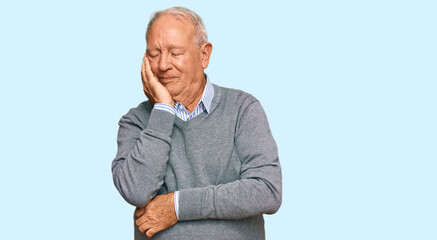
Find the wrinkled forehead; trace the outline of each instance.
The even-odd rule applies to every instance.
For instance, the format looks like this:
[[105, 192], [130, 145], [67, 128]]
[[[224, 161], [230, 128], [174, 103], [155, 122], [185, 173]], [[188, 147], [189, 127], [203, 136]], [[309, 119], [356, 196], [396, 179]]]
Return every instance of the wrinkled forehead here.
[[168, 29], [176, 29], [178, 28], [184, 32], [188, 34], [191, 34], [194, 38], [195, 36], [195, 27], [192, 22], [188, 17], [181, 14], [175, 13], [169, 12], [171, 13], [164, 13], [157, 18], [153, 23], [148, 30], [146, 34], [146, 38], [147, 40], [152, 31], [156, 32], [156, 30], [162, 31], [166, 31]]

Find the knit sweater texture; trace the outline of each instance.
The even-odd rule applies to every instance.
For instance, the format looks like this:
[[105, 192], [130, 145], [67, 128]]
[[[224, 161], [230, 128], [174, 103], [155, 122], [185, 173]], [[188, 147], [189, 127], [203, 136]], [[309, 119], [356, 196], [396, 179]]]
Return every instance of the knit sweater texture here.
[[[271, 214], [276, 212], [281, 204], [282, 189], [281, 184], [281, 171], [276, 144], [272, 136], [266, 116], [258, 100], [243, 91], [221, 87], [213, 84], [215, 93], [209, 115], [206, 111], [191, 120], [184, 121], [165, 111], [154, 109], [148, 101], [144, 102], [124, 115], [119, 122], [118, 142], [118, 151], [112, 163], [113, 180], [117, 189], [126, 201], [137, 207], [145, 206], [154, 196], [179, 190], [179, 220], [175, 225], [156, 234], [152, 239], [265, 239], [263, 214]], [[134, 226], [136, 240], [148, 238]]]

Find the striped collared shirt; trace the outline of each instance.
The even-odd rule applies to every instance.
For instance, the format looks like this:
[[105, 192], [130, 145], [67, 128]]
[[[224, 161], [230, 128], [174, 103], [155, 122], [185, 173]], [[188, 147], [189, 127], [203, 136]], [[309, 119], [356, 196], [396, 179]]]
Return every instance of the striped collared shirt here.
[[185, 121], [192, 119], [200, 114], [205, 110], [209, 115], [210, 111], [211, 105], [214, 94], [214, 90], [212, 84], [209, 79], [207, 75], [205, 74], [207, 81], [206, 85], [201, 98], [199, 102], [195, 108], [192, 113], [189, 113], [183, 104], [179, 102], [175, 102], [174, 108], [169, 105], [161, 103], [154, 103], [154, 109], [158, 109], [166, 111], [174, 114], [181, 119]]
[[[169, 105], [161, 103], [155, 103], [153, 108], [169, 112], [176, 115], [176, 116], [185, 121], [192, 119], [200, 114], [205, 110], [209, 115], [214, 93], [213, 86], [209, 79], [207, 75], [205, 75], [207, 82], [200, 101], [191, 114], [188, 112], [183, 104], [175, 101], [175, 105], [174, 108]], [[175, 191], [174, 196], [175, 210], [178, 220], [179, 218], [179, 191]]]

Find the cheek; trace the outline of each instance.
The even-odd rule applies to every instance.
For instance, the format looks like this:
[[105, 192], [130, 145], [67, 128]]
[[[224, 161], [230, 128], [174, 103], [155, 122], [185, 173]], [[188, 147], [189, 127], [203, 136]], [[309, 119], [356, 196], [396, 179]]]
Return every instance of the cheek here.
[[185, 61], [184, 59], [175, 59], [172, 61], [172, 65], [176, 68], [176, 70], [182, 73], [186, 72], [186, 69], [190, 66], [189, 61]]
[[149, 59], [150, 66], [152, 71], [155, 75], [157, 74], [159, 70], [158, 69], [158, 62], [156, 61], [152, 61], [154, 60], [150, 61]]

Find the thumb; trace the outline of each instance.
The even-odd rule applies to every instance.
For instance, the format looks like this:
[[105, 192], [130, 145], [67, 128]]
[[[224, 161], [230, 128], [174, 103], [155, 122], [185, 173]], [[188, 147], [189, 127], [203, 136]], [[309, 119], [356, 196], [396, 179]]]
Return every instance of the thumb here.
[[142, 217], [140, 216], [144, 215], [145, 211], [145, 209], [146, 208], [143, 207], [139, 208], [135, 211], [136, 217]]

